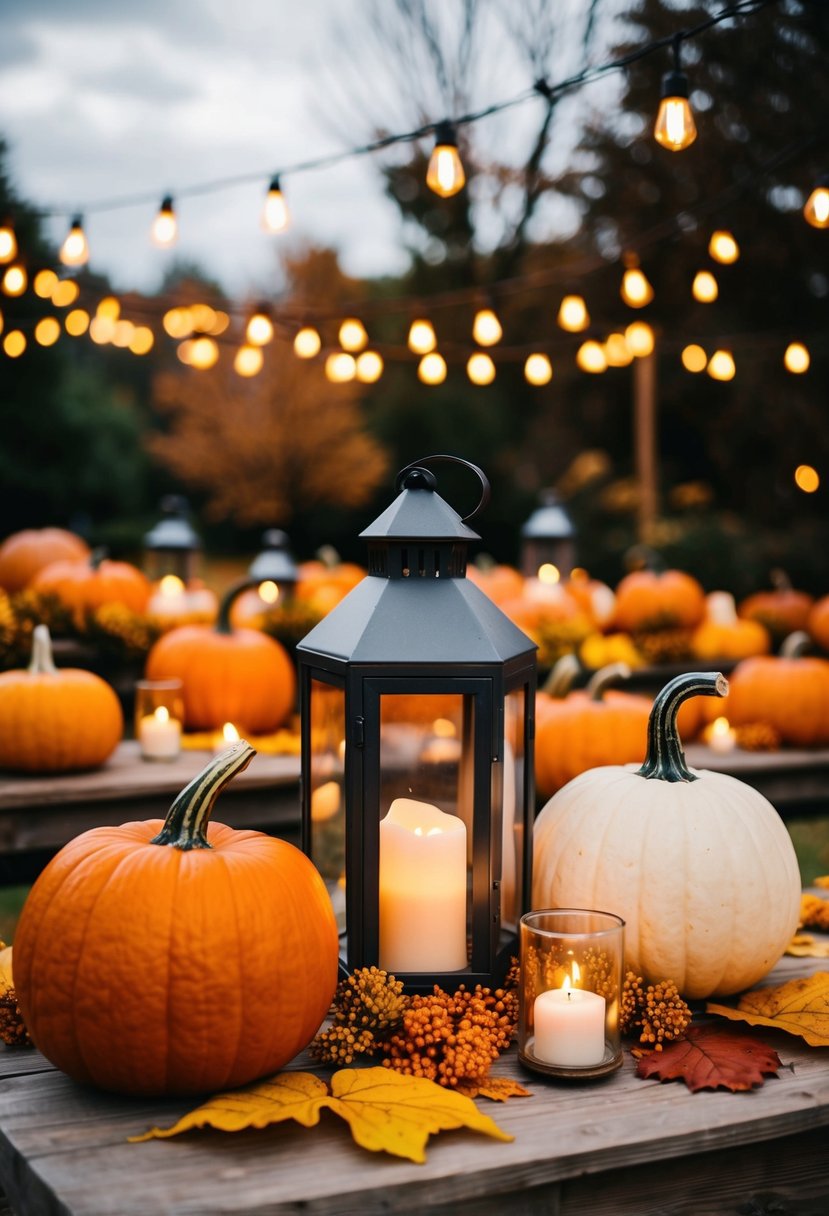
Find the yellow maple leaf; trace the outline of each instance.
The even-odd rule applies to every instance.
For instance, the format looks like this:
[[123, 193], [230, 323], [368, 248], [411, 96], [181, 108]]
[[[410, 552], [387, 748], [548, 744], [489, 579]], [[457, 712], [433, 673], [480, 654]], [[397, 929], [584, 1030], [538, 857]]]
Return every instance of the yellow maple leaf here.
[[306, 1072], [285, 1072], [241, 1090], [218, 1095], [182, 1117], [171, 1128], [154, 1128], [129, 1140], [133, 1142], [172, 1137], [189, 1130], [207, 1126], [226, 1132], [263, 1127], [292, 1118], [308, 1128], [318, 1123], [320, 1110], [328, 1108], [348, 1122], [355, 1142], [370, 1151], [383, 1151], [420, 1163], [425, 1161], [425, 1145], [431, 1133], [464, 1127], [507, 1142], [514, 1139], [478, 1110], [471, 1099], [446, 1089], [429, 1080], [401, 1075], [381, 1067], [362, 1069], [342, 1069], [333, 1075], [330, 1093], [322, 1079]]
[[480, 1113], [471, 1099], [426, 1079], [402, 1075], [381, 1066], [363, 1069], [343, 1069], [334, 1074], [331, 1081], [332, 1097], [329, 1105], [348, 1122], [356, 1142], [370, 1151], [383, 1151], [421, 1163], [425, 1160], [425, 1145], [430, 1135], [438, 1131], [464, 1127], [508, 1142], [514, 1138], [502, 1131], [490, 1117]]
[[823, 888], [829, 888], [829, 874], [824, 876], [819, 876], [813, 879], [813, 885]]
[[141, 1135], [130, 1137], [131, 1142], [171, 1137], [192, 1129], [208, 1126], [221, 1131], [233, 1132], [250, 1128], [260, 1128], [292, 1118], [308, 1128], [318, 1123], [320, 1110], [328, 1104], [328, 1088], [321, 1079], [309, 1073], [288, 1071], [238, 1091], [229, 1091], [212, 1098], [180, 1119], [171, 1127], [164, 1129], [156, 1127]]
[[505, 1102], [511, 1097], [532, 1097], [532, 1092], [526, 1089], [518, 1082], [506, 1077], [488, 1077], [477, 1085], [469, 1085], [459, 1084], [455, 1091], [471, 1098], [478, 1097], [484, 1097], [494, 1101]]
[[798, 957], [810, 957], [829, 958], [829, 938], [816, 939], [812, 934], [798, 933], [792, 939], [786, 949], [786, 954]]
[[734, 1020], [745, 1021], [752, 1025], [765, 1025], [797, 1035], [813, 1046], [829, 1046], [829, 972], [817, 972], [807, 978], [792, 980], [776, 987], [757, 989], [743, 995], [735, 1008], [707, 1003], [706, 1011]]

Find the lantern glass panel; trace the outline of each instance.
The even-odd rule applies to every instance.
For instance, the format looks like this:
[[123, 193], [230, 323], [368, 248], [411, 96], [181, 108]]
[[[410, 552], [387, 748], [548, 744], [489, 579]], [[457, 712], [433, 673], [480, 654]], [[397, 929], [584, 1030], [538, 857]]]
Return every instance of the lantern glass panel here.
[[341, 931], [345, 930], [345, 797], [344, 790], [345, 702], [344, 690], [312, 678], [310, 699], [312, 744], [310, 766], [311, 856], [329, 891]]
[[[501, 916], [502, 930], [512, 935], [516, 933], [524, 902], [524, 876], [523, 863], [527, 817], [522, 802], [526, 788], [526, 721], [527, 689], [523, 687], [507, 694], [505, 701], [505, 734], [503, 751], [504, 759], [502, 769], [503, 799], [501, 883]], [[493, 788], [493, 805], [497, 805], [498, 792]]]

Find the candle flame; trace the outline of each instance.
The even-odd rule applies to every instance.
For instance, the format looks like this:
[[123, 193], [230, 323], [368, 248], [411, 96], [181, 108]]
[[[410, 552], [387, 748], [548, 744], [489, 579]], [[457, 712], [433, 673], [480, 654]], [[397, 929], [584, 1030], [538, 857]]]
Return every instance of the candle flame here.
[[725, 735], [730, 729], [730, 725], [728, 719], [725, 717], [718, 717], [713, 721], [711, 728], [711, 733], [717, 735]]
[[231, 722], [227, 722], [223, 725], [222, 732], [223, 738], [226, 743], [231, 743], [239, 741], [240, 737], [239, 733], [235, 726]]
[[563, 991], [567, 994], [568, 998], [572, 997], [571, 996], [571, 983], [569, 975], [565, 975], [562, 986]]
[[279, 598], [280, 594], [280, 590], [278, 584], [272, 580], [266, 580], [258, 585], [258, 593], [260, 598], [267, 604], [275, 604]]
[[180, 595], [184, 590], [185, 585], [181, 578], [173, 574], [167, 574], [160, 579], [159, 588], [160, 594], [164, 596], [173, 596]]
[[169, 719], [170, 716], [168, 707], [162, 705], [157, 707], [154, 712], [155, 719], [159, 722], [166, 723]]

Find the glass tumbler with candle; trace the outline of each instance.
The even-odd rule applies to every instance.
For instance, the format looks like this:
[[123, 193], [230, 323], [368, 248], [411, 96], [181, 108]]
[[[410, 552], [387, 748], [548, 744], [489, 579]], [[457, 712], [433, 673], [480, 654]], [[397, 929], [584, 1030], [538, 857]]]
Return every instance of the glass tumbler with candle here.
[[523, 916], [520, 923], [520, 1005], [518, 1035], [519, 1059], [529, 1069], [550, 1076], [578, 1080], [601, 1077], [615, 1071], [622, 1063], [620, 1016], [621, 1008], [624, 920], [613, 914], [593, 910], [558, 909], [533, 911]]
[[143, 680], [136, 683], [135, 696], [135, 734], [143, 759], [157, 761], [172, 761], [180, 754], [182, 727], [184, 715], [183, 686], [180, 678], [156, 681]]

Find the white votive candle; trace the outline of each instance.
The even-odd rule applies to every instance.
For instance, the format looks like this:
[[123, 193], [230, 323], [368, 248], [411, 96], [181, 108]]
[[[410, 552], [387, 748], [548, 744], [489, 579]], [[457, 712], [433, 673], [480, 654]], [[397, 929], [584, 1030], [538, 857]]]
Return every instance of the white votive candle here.
[[717, 717], [709, 728], [707, 735], [707, 742], [710, 749], [717, 754], [727, 754], [734, 750], [736, 743], [736, 733], [730, 725], [726, 717]]
[[588, 1067], [602, 1063], [605, 1053], [605, 999], [595, 992], [570, 987], [566, 981], [564, 987], [543, 992], [536, 998], [533, 1006], [534, 1038], [533, 1056], [540, 1061], [559, 1067]]
[[142, 717], [138, 724], [138, 739], [142, 756], [148, 759], [172, 759], [179, 755], [181, 735], [181, 723], [178, 719], [170, 717], [169, 710], [166, 706], [158, 706], [153, 713]]
[[466, 829], [462, 820], [431, 805], [407, 798], [393, 800], [388, 813], [380, 823], [379, 866], [379, 965], [389, 972], [433, 972], [458, 970], [467, 967], [467, 868]]

